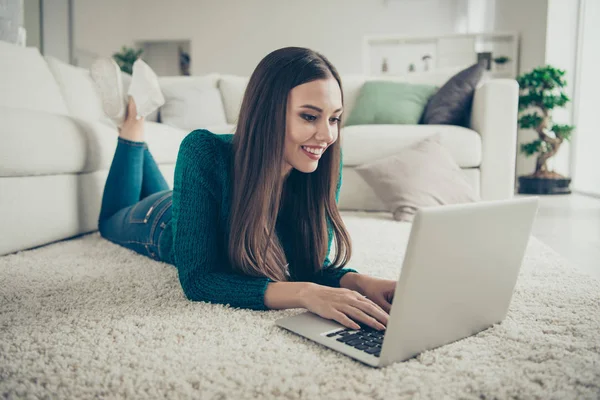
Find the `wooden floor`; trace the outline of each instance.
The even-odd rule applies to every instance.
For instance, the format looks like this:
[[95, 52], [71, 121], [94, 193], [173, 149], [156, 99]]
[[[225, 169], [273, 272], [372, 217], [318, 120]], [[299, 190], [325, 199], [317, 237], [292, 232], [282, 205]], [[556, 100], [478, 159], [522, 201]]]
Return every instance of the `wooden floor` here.
[[548, 245], [560, 254], [589, 273], [600, 279], [600, 199], [578, 194], [562, 195], [540, 196], [540, 205], [533, 228], [533, 235]]

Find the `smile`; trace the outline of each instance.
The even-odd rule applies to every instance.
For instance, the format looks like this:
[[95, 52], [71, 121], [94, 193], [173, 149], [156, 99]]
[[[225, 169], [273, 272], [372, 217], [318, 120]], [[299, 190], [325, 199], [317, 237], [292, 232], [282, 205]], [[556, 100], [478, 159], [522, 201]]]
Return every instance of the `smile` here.
[[308, 148], [304, 146], [301, 146], [302, 149], [305, 155], [314, 160], [318, 160], [321, 156], [324, 150], [323, 148], [318, 149], [316, 148]]

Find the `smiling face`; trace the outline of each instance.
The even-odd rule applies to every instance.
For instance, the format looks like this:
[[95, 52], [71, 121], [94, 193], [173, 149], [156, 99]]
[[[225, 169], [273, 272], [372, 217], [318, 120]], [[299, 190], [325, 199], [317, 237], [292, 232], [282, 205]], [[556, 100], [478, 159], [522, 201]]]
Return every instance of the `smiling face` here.
[[321, 79], [313, 81], [294, 87], [288, 95], [286, 119], [286, 130], [284, 160], [283, 175], [287, 176], [293, 168], [305, 173], [314, 172], [317, 168], [320, 157], [327, 148], [337, 140], [339, 119], [342, 112], [342, 97], [340, 88], [337, 81], [333, 77], [328, 79]]

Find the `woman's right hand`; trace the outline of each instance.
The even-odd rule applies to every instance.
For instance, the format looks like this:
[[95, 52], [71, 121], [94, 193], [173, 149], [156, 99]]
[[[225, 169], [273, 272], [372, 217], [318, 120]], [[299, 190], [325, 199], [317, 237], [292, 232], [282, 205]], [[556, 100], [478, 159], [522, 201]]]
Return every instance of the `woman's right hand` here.
[[314, 313], [324, 318], [334, 320], [347, 327], [353, 329], [360, 329], [360, 326], [354, 321], [357, 321], [378, 330], [384, 329], [387, 324], [389, 316], [381, 307], [358, 292], [350, 289], [342, 288], [336, 288], [320, 285], [315, 285], [311, 287], [303, 298], [305, 308]]

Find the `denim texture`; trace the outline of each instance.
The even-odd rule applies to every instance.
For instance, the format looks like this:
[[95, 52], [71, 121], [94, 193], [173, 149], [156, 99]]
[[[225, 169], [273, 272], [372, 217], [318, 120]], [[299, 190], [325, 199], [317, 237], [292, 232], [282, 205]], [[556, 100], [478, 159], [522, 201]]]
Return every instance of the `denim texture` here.
[[98, 225], [101, 236], [112, 242], [161, 262], [158, 243], [166, 225], [171, 220], [172, 191], [164, 178], [150, 152], [146, 143], [132, 141], [118, 137], [117, 146], [105, 185]]

